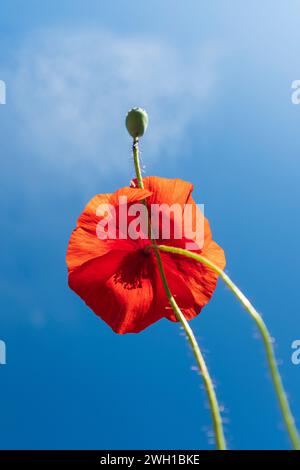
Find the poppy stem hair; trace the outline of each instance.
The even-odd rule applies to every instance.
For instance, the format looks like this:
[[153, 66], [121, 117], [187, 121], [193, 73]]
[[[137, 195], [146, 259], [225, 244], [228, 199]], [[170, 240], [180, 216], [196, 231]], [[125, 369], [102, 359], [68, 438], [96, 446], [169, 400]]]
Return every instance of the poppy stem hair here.
[[238, 299], [254, 320], [258, 328], [262, 338], [273, 383], [285, 425], [291, 441], [292, 445], [295, 450], [300, 450], [300, 439], [289, 404], [282, 382], [276, 362], [274, 350], [271, 337], [267, 327], [260, 315], [247, 298], [235, 284], [234, 284], [226, 273], [208, 259], [202, 256], [184, 249], [162, 245], [158, 245], [154, 249], [164, 252], [173, 253], [178, 255], [182, 255], [195, 260], [205, 265], [213, 270], [217, 274], [218, 274], [229, 288]]
[[177, 319], [182, 325], [186, 334], [194, 354], [200, 372], [202, 376], [205, 388], [208, 398], [211, 412], [216, 443], [218, 450], [226, 450], [226, 443], [223, 430], [222, 420], [216, 395], [212, 381], [207, 367], [199, 346], [192, 329], [177, 304], [170, 290], [168, 285], [159, 251], [158, 246], [154, 246], [154, 250], [158, 265], [158, 267], [167, 297]]
[[138, 185], [139, 188], [143, 189], [144, 187], [141, 171], [140, 165], [139, 154], [139, 148], [138, 144], [139, 142], [139, 138], [137, 137], [136, 136], [133, 140], [133, 147], [132, 145], [133, 152], [133, 156], [135, 169]]
[[[181, 324], [187, 336], [196, 360], [200, 373], [202, 376], [209, 403], [212, 419], [217, 449], [220, 450], [226, 450], [226, 443], [223, 430], [221, 414], [213, 384], [203, 356], [192, 329], [183, 314], [171, 292], [168, 284], [158, 246], [157, 245], [155, 239], [152, 238], [152, 243], [160, 275], [166, 295], [177, 319]], [[133, 144], [133, 156], [138, 186], [142, 190], [144, 186], [140, 168], [139, 157], [138, 137], [134, 137]]]

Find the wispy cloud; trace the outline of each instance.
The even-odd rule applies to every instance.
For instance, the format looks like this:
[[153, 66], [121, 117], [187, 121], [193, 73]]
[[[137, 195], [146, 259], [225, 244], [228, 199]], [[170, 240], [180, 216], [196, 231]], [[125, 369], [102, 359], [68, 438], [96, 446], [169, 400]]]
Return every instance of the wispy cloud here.
[[[3, 236], [10, 250], [6, 249], [0, 278], [3, 292], [10, 307], [6, 312], [11, 321], [19, 321], [19, 316], [40, 329], [49, 318], [69, 320], [70, 313], [61, 314], [61, 306], [53, 298], [53, 292], [60, 293], [67, 289], [64, 276], [58, 278], [57, 273], [63, 273], [65, 247], [68, 235], [75, 222], [78, 211], [72, 213], [75, 193], [79, 207], [94, 194], [91, 186], [105, 192], [110, 187], [103, 181], [115, 172], [126, 181], [134, 175], [130, 158], [130, 140], [124, 125], [126, 112], [133, 106], [141, 106], [147, 109], [150, 117], [149, 131], [142, 143], [147, 162], [153, 162], [163, 155], [163, 159], [181, 155], [190, 124], [197, 122], [197, 117], [203, 116], [216, 98], [217, 79], [219, 75], [220, 48], [212, 44], [203, 44], [188, 54], [158, 39], [118, 36], [107, 32], [53, 29], [32, 35], [15, 53], [12, 72], [6, 74], [9, 99], [4, 111], [14, 113], [5, 121], [7, 153], [5, 177], [1, 186]], [[35, 277], [24, 275], [32, 264], [36, 262]], [[6, 195], [10, 193], [9, 204]], [[67, 185], [70, 176], [72, 183]]]
[[183, 50], [179, 50], [157, 39], [138, 37], [122, 37], [105, 32], [74, 30], [49, 30], [35, 34], [17, 53], [17, 64], [12, 81], [12, 93], [20, 125], [22, 141], [25, 146], [45, 160], [45, 164], [59, 167], [61, 171], [76, 171], [83, 180], [94, 174], [107, 176], [113, 171], [123, 172], [128, 164], [129, 141], [123, 123], [127, 110], [133, 106], [141, 106], [149, 110], [151, 134], [145, 140], [148, 161], [168, 152], [172, 152], [182, 144], [188, 125], [199, 113], [203, 113], [213, 96], [218, 72], [219, 48], [211, 44], [202, 45], [186, 57]]

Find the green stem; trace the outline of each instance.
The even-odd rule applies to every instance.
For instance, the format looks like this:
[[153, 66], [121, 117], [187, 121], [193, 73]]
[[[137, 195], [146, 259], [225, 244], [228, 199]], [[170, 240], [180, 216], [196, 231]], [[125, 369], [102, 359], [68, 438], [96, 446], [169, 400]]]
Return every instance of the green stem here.
[[192, 329], [177, 304], [169, 288], [165, 274], [160, 254], [157, 245], [154, 245], [154, 249], [158, 265], [158, 267], [166, 294], [177, 319], [182, 325], [189, 341], [202, 377], [209, 402], [215, 437], [218, 450], [226, 450], [226, 444], [223, 431], [222, 422], [217, 399], [211, 378], [203, 356]]
[[[209, 402], [215, 435], [217, 450], [226, 450], [226, 443], [223, 432], [222, 421], [216, 396], [212, 381], [210, 377], [209, 372], [199, 346], [192, 330], [176, 302], [169, 288], [159, 250], [155, 240], [151, 237], [151, 229], [149, 226], [149, 232], [153, 246], [161, 278], [166, 295], [177, 319], [182, 325], [189, 341], [202, 377]], [[133, 153], [136, 175], [139, 188], [144, 188], [139, 161], [139, 157], [138, 138], [135, 138], [133, 144]]]
[[187, 250], [163, 245], [156, 246], [160, 251], [182, 255], [195, 260], [207, 266], [220, 276], [225, 283], [242, 304], [254, 320], [261, 334], [263, 341], [270, 370], [272, 379], [280, 408], [292, 445], [295, 450], [300, 450], [300, 439], [289, 404], [282, 382], [276, 362], [275, 355], [272, 343], [272, 339], [265, 323], [260, 315], [250, 302], [237, 286], [234, 284], [226, 273], [208, 259], [202, 256]]
[[137, 136], [133, 141], [133, 145], [132, 150], [133, 148], [133, 154], [135, 170], [138, 184], [138, 187], [142, 189], [144, 188], [143, 182], [140, 165], [139, 156], [139, 149], [138, 144], [139, 140]]

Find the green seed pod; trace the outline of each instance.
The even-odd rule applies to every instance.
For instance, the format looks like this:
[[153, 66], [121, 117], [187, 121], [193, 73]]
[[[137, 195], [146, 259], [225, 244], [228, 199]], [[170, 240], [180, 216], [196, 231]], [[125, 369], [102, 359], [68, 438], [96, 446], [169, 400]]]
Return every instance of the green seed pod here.
[[148, 124], [148, 116], [146, 112], [146, 111], [141, 108], [135, 108], [130, 110], [127, 114], [125, 124], [126, 122], [126, 127], [130, 135], [134, 138], [138, 138], [142, 136], [145, 132], [147, 128]]

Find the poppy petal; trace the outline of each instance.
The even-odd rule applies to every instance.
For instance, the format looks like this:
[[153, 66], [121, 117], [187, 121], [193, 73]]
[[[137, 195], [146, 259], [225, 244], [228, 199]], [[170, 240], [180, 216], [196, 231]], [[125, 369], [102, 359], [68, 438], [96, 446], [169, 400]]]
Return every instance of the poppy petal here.
[[143, 178], [144, 188], [152, 193], [147, 200], [148, 205], [153, 204], [162, 204], [162, 203], [170, 205], [177, 203], [183, 205], [186, 203], [193, 189], [193, 185], [191, 183], [184, 181], [180, 179], [170, 179], [154, 176], [152, 176]]
[[[147, 190], [136, 188], [124, 187], [111, 194], [99, 194], [94, 196], [89, 202], [84, 209], [77, 222], [77, 226], [79, 226], [91, 232], [95, 233], [95, 228], [100, 217], [102, 212], [104, 212], [107, 205], [108, 210], [110, 205], [116, 207], [119, 205], [120, 197], [126, 197], [127, 203], [129, 204], [141, 201], [152, 194]], [[103, 211], [99, 210], [103, 205]]]
[[80, 227], [77, 227], [72, 233], [69, 242], [66, 257], [66, 261], [69, 271], [74, 269], [93, 259], [97, 258], [106, 254], [113, 250], [124, 251], [125, 253], [133, 249], [134, 244], [131, 239], [123, 240], [101, 240], [97, 237], [96, 232], [94, 233], [87, 231]]
[[72, 233], [69, 242], [66, 257], [66, 261], [69, 271], [70, 271], [79, 266], [80, 266], [90, 260], [106, 254], [111, 250], [114, 246], [115, 241], [107, 240], [101, 240], [96, 236], [96, 232], [93, 234], [87, 231], [80, 227], [77, 227]]
[[137, 252], [128, 252], [116, 250], [93, 260], [87, 263], [70, 273], [69, 278], [69, 285], [86, 303], [91, 309], [107, 323], [108, 323], [115, 332], [120, 333], [137, 332], [142, 330], [161, 317], [161, 315], [157, 316], [156, 312], [149, 312], [153, 298], [152, 279], [144, 269], [144, 256]]
[[[187, 311], [195, 305], [195, 301], [193, 295], [187, 286], [184, 277], [177, 271], [172, 255], [165, 253], [161, 253], [161, 256], [165, 274], [169, 288], [179, 307], [185, 315], [185, 311]], [[177, 321], [176, 317], [169, 303], [161, 278], [157, 265], [155, 267], [155, 286], [153, 308], [161, 312], [161, 315], [173, 321]]]
[[[181, 255], [171, 254], [174, 264], [175, 264], [174, 271], [180, 274], [184, 280], [186, 288], [189, 290], [194, 299], [194, 308], [189, 311], [189, 318], [195, 317], [209, 301], [216, 287], [218, 276], [213, 270], [201, 263]], [[211, 241], [201, 253], [202, 255], [210, 260], [223, 270], [225, 266], [225, 257], [224, 252], [215, 242]]]
[[127, 199], [128, 204], [141, 201], [147, 198], [152, 195], [151, 191], [146, 188], [144, 189], [128, 187], [124, 187], [120, 189], [111, 194], [110, 199], [110, 203], [114, 205], [119, 205], [119, 198], [122, 197], [126, 197]]

